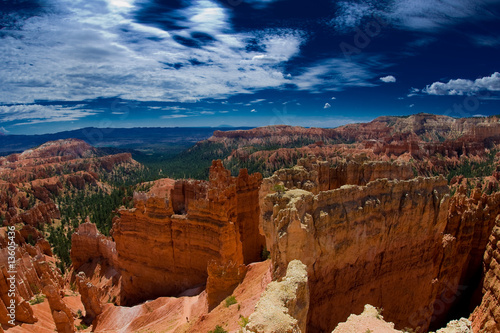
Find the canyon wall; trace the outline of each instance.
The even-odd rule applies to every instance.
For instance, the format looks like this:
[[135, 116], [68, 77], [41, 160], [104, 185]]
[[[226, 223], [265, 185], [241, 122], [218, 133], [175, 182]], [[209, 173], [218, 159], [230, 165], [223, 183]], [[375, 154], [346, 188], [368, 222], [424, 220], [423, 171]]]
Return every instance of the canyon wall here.
[[129, 210], [120, 210], [120, 216], [114, 219], [112, 235], [116, 243], [118, 268], [122, 276], [121, 304], [130, 305], [152, 298], [176, 295], [189, 288], [206, 283], [208, 277], [207, 268], [209, 262], [214, 261], [223, 266], [247, 264], [259, 258], [264, 242], [263, 236], [258, 233], [258, 222], [260, 213], [258, 203], [258, 190], [262, 179], [260, 174], [249, 175], [244, 169], [238, 177], [231, 177], [230, 173], [223, 167], [221, 161], [213, 161], [208, 182], [200, 181], [180, 180], [164, 188], [169, 191], [161, 195], [138, 195], [135, 207]]
[[475, 309], [470, 318], [472, 322], [472, 326], [475, 333], [497, 332], [500, 331], [500, 258], [500, 218], [496, 218], [496, 223], [491, 234], [484, 256], [484, 275], [482, 291], [482, 300], [480, 305]]
[[321, 192], [317, 195], [303, 190], [290, 190], [281, 195], [277, 193], [266, 196], [262, 207], [263, 225], [268, 247], [271, 251], [274, 268], [274, 278], [284, 276], [284, 269], [291, 260], [298, 259], [307, 265], [311, 291], [311, 301], [308, 327], [310, 332], [331, 331], [340, 321], [344, 321], [352, 311], [360, 313], [367, 302], [384, 308], [390, 320], [403, 327], [411, 326], [407, 319], [422, 307], [432, 302], [438, 292], [435, 280], [439, 273], [439, 260], [449, 201], [447, 182], [441, 178], [419, 178], [406, 181], [390, 181], [382, 179], [371, 182], [365, 186], [347, 185], [335, 190]]
[[322, 160], [314, 156], [309, 156], [306, 158], [299, 159], [297, 165], [289, 169], [281, 169], [277, 171], [270, 177], [264, 179], [261, 191], [261, 198], [271, 192], [272, 192], [275, 185], [280, 184], [287, 188], [303, 189], [312, 193], [317, 194], [321, 191], [336, 189], [344, 185], [365, 185], [369, 182], [377, 179], [384, 178], [391, 180], [408, 180], [415, 176], [410, 164], [406, 163], [395, 163], [380, 161], [339, 161], [334, 163]]
[[[293, 168], [281, 170], [264, 180], [261, 190], [261, 225], [266, 236], [267, 248], [271, 251], [274, 278], [281, 278], [288, 263], [296, 258], [308, 266], [311, 297], [308, 329], [312, 332], [331, 331], [339, 321], [345, 321], [351, 312], [360, 313], [366, 303], [384, 308], [386, 316], [400, 328], [411, 327], [419, 332], [444, 324], [450, 312], [466, 294], [472, 294], [481, 275], [482, 259], [494, 221], [500, 213], [500, 193], [486, 195], [479, 182], [468, 195], [465, 184], [457, 185], [455, 195], [450, 200], [448, 182], [443, 178], [411, 178], [412, 171], [407, 165], [389, 166], [385, 163], [341, 164], [328, 168], [324, 162], [309, 158]], [[343, 178], [343, 171], [350, 166], [369, 172], [355, 172], [350, 175], [370, 174], [375, 176], [353, 176], [347, 179]], [[275, 192], [277, 183], [284, 185], [286, 189]], [[397, 180], [398, 176], [408, 180]]]

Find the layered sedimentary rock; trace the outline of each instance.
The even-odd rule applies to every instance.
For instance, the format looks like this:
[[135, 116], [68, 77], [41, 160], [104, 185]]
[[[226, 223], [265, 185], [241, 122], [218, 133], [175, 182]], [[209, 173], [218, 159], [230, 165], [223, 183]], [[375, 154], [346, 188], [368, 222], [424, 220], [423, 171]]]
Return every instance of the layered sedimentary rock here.
[[222, 302], [226, 297], [230, 296], [232, 291], [243, 281], [247, 270], [246, 266], [241, 264], [239, 265], [232, 262], [224, 263], [219, 263], [215, 261], [212, 261], [208, 263], [207, 271], [208, 275], [206, 288], [208, 307], [210, 311]]
[[305, 158], [299, 159], [297, 165], [289, 169], [282, 169], [275, 172], [271, 177], [264, 179], [261, 191], [261, 196], [266, 195], [272, 191], [275, 185], [282, 185], [286, 188], [290, 188], [303, 189], [312, 193], [317, 194], [321, 191], [336, 189], [344, 185], [365, 185], [369, 182], [377, 179], [384, 178], [391, 180], [407, 180], [413, 178], [414, 174], [410, 165], [405, 163], [401, 164], [381, 161], [345, 161], [337, 162], [332, 167], [330, 162], [321, 160], [312, 155]]
[[262, 206], [263, 226], [268, 247], [272, 254], [275, 278], [282, 276], [287, 263], [294, 259], [298, 259], [308, 266], [312, 300], [309, 315], [309, 328], [313, 331], [331, 331], [338, 322], [345, 320], [352, 311], [360, 312], [366, 302], [383, 307], [391, 320], [403, 327], [409, 326], [408, 319], [412, 313], [433, 301], [438, 291], [434, 280], [439, 274], [439, 260], [449, 201], [447, 182], [441, 178], [419, 178], [407, 181], [390, 181], [383, 179], [374, 181], [365, 186], [347, 185], [335, 190], [321, 192], [316, 195], [303, 190], [291, 190], [282, 195], [278, 193], [266, 197]]
[[50, 223], [55, 219], [60, 219], [60, 213], [58, 207], [54, 201], [55, 197], [63, 195], [69, 190], [82, 190], [91, 185], [94, 189], [99, 188], [106, 191], [106, 186], [100, 182], [98, 173], [104, 170], [108, 172], [113, 171], [116, 166], [139, 167], [129, 153], [104, 156], [95, 148], [81, 140], [69, 139], [48, 142], [34, 149], [28, 150], [20, 154], [15, 154], [0, 158], [0, 217], [4, 224], [13, 225], [20, 223], [36, 226]]
[[85, 275], [84, 272], [79, 272], [76, 276], [76, 281], [78, 288], [78, 290], [81, 296], [82, 302], [85, 308], [85, 320], [88, 324], [92, 324], [93, 328], [95, 329], [97, 322], [97, 317], [103, 312], [103, 308], [100, 299], [100, 293], [99, 289], [90, 282]]
[[111, 266], [115, 266], [117, 257], [116, 246], [114, 242], [109, 238], [101, 234], [97, 229], [96, 225], [89, 222], [87, 222], [80, 225], [75, 233], [73, 233], [72, 238], [71, 257], [73, 268], [77, 271], [84, 263], [89, 263], [93, 260], [104, 260]]
[[[466, 295], [474, 291], [474, 281], [479, 278], [484, 250], [495, 220], [500, 213], [500, 193], [486, 195], [479, 182], [469, 196], [464, 185], [456, 185], [457, 191], [450, 201], [447, 183], [443, 178], [417, 178], [409, 180], [387, 180], [389, 172], [369, 172], [375, 179], [356, 176], [347, 181], [335, 182], [349, 163], [327, 169], [322, 162], [310, 158], [297, 167], [279, 171], [272, 177], [265, 179], [261, 190], [262, 208], [262, 226], [266, 236], [267, 246], [272, 255], [275, 279], [282, 277], [287, 263], [297, 258], [308, 266], [312, 299], [308, 326], [313, 332], [332, 330], [338, 322], [346, 319], [350, 312], [360, 312], [366, 302], [383, 307], [388, 318], [400, 328], [411, 327], [420, 332], [443, 324], [450, 310]], [[410, 178], [411, 170], [394, 171], [394, 177]], [[379, 163], [367, 163], [370, 167], [383, 165], [383, 170], [396, 170]], [[285, 184], [285, 190], [271, 191], [276, 184]], [[321, 173], [338, 175], [331, 178], [321, 177]], [[347, 182], [355, 185], [341, 185]]]
[[470, 318], [473, 325], [473, 329], [475, 333], [490, 332], [495, 332], [500, 331], [500, 256], [500, 218], [497, 218], [496, 223], [491, 234], [484, 256], [484, 274], [482, 294], [483, 294], [481, 304], [475, 309]]
[[[16, 321], [19, 323], [34, 323], [38, 320], [35, 315], [31, 306], [28, 301], [41, 292], [43, 287], [42, 276], [46, 276], [47, 282], [54, 286], [54, 288], [59, 289], [63, 286], [63, 280], [58, 269], [49, 266], [43, 253], [47, 251], [44, 243], [39, 232], [35, 229], [26, 226], [19, 231], [15, 231], [14, 241], [16, 245], [15, 254], [15, 291], [13, 299], [15, 300], [16, 308]], [[6, 228], [0, 228], [0, 324], [9, 325], [9, 320], [7, 308], [10, 304], [11, 297], [9, 295], [12, 273], [9, 272], [9, 243], [8, 234]], [[33, 246], [27, 243], [26, 239], [30, 239], [37, 244]]]
[[46, 203], [40, 203], [32, 208], [25, 211], [17, 215], [17, 211], [9, 211], [5, 213], [6, 222], [12, 225], [20, 223], [33, 226], [37, 226], [45, 224], [50, 224], [54, 218], [55, 219], [60, 218], [60, 213], [56, 205], [52, 202]]
[[368, 123], [351, 124], [332, 129], [306, 128], [278, 125], [247, 130], [225, 131], [217, 131], [204, 143], [208, 145], [223, 145], [233, 151], [225, 160], [225, 164], [232, 167], [245, 165], [263, 170], [266, 176], [282, 168], [295, 165], [297, 160], [312, 154], [322, 157], [326, 160], [334, 160], [340, 157], [348, 159], [365, 154], [372, 160], [393, 161], [391, 160], [412, 161], [419, 175], [429, 175], [433, 172], [446, 173], [464, 158], [486, 157], [487, 150], [500, 143], [500, 124], [498, 117], [457, 119], [451, 117], [428, 114], [418, 114], [405, 117], [380, 117]]
[[[445, 321], [449, 310], [466, 295], [473, 295], [477, 282], [481, 279], [483, 263], [483, 258], [491, 231], [500, 212], [500, 193], [487, 194], [482, 192], [481, 184], [477, 185], [467, 196], [465, 185], [459, 186], [456, 194], [451, 198], [443, 241], [443, 254], [439, 259], [441, 263], [440, 273], [436, 280], [440, 293], [434, 303], [421, 309], [418, 314], [414, 313], [409, 321], [416, 327], [427, 319], [424, 318], [430, 316], [433, 321], [434, 326]], [[469, 308], [468, 313], [472, 312], [474, 308]]]
[[48, 275], [44, 275], [42, 278], [42, 291], [46, 296], [49, 303], [50, 309], [56, 326], [57, 332], [62, 333], [70, 333], [75, 332], [74, 320], [73, 315], [69, 307], [65, 303], [59, 289], [54, 285]]
[[207, 270], [208, 263], [213, 260], [222, 265], [239, 265], [253, 261], [259, 257], [264, 241], [263, 236], [258, 233], [259, 208], [258, 203], [258, 189], [261, 182], [260, 174], [250, 175], [243, 170], [238, 177], [232, 177], [219, 160], [214, 162], [210, 170], [209, 182], [180, 180], [172, 186], [167, 186], [169, 192], [162, 196], [138, 195], [134, 209], [120, 211], [120, 217], [115, 219], [112, 232], [118, 255], [118, 266], [122, 276], [121, 304], [129, 305], [160, 296], [169, 296], [176, 295], [186, 289], [206, 283], [208, 275]]
[[268, 333], [293, 332], [306, 332], [307, 318], [310, 299], [308, 283], [307, 267], [298, 260], [293, 260], [288, 265], [284, 278], [280, 281], [274, 281], [269, 284], [260, 299], [255, 308], [255, 312], [249, 317], [249, 321], [243, 332]]

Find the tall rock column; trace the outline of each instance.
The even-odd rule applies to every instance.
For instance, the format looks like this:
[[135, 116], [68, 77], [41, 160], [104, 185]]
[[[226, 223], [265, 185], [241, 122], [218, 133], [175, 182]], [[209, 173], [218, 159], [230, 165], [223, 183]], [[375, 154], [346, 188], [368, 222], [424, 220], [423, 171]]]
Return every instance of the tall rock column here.
[[61, 296], [60, 291], [47, 274], [42, 277], [42, 292], [46, 295], [55, 324], [56, 328], [59, 333], [70, 333], [75, 332], [74, 320], [72, 312], [69, 308], [64, 302]]

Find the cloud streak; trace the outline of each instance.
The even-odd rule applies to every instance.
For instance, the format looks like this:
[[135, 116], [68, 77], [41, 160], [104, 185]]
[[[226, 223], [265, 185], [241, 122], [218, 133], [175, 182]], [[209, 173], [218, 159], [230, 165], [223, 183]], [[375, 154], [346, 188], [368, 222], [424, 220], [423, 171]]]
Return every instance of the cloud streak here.
[[94, 110], [90, 110], [83, 108], [86, 105], [78, 105], [70, 107], [59, 105], [44, 105], [36, 104], [26, 105], [23, 104], [19, 105], [12, 105], [8, 106], [4, 105], [0, 105], [0, 122], [17, 122], [16, 125], [22, 125], [42, 123], [68, 121], [72, 121], [89, 116], [97, 114], [98, 112]]
[[385, 1], [367, 0], [362, 2], [346, 1], [341, 1], [337, 3], [337, 17], [330, 22], [341, 32], [346, 32], [358, 27], [362, 26], [366, 19], [375, 15], [385, 18], [394, 26], [404, 30], [423, 31], [437, 31], [465, 20], [491, 20], [495, 18], [493, 14], [488, 10], [488, 6], [492, 3], [498, 2], [494, 0], [401, 0]]

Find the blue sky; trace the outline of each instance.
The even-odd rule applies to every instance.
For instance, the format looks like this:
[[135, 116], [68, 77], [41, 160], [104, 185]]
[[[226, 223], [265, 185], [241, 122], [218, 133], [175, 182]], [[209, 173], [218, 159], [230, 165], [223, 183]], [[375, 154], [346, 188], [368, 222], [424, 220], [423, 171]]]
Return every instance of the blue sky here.
[[380, 115], [404, 115], [421, 112], [462, 116], [500, 114], [500, 0], [439, 0], [341, 1], [325, 0], [305, 1], [283, 0], [45, 0], [11, 0], [0, 3], [0, 133], [9, 134], [43, 133], [84, 127], [185, 126], [263, 126], [277, 124], [325, 127], [333, 127], [352, 122], [368, 121]]

